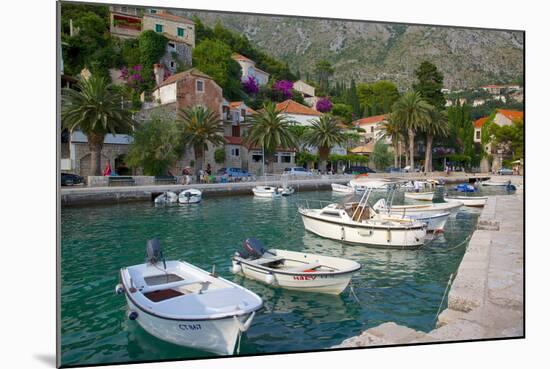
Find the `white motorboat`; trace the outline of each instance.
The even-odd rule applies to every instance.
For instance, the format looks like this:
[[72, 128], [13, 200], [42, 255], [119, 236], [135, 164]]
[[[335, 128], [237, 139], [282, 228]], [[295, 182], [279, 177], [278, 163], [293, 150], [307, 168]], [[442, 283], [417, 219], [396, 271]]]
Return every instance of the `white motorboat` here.
[[349, 181], [349, 186], [353, 188], [355, 191], [362, 192], [367, 190], [386, 191], [390, 185], [395, 184], [395, 181], [384, 179], [371, 179], [363, 175], [359, 175], [353, 179]]
[[277, 188], [277, 191], [281, 193], [282, 196], [289, 196], [293, 194], [294, 194], [295, 190], [292, 186], [287, 186], [285, 187], [281, 187]]
[[487, 202], [488, 198], [487, 196], [444, 196], [444, 200], [449, 202], [454, 201], [459, 201], [463, 203], [463, 205], [467, 206], [476, 207], [481, 207], [485, 206], [486, 202]]
[[200, 190], [196, 189], [188, 189], [183, 191], [179, 194], [178, 201], [181, 204], [193, 204], [198, 203], [201, 201], [202, 197], [202, 193]]
[[481, 182], [482, 187], [483, 186], [500, 186], [504, 187], [508, 185], [509, 185], [510, 181], [496, 181], [488, 180]]
[[427, 232], [438, 232], [443, 231], [448, 218], [452, 214], [448, 211], [431, 212], [410, 214], [405, 215], [400, 210], [394, 211], [392, 206], [387, 206], [387, 203], [385, 199], [379, 199], [372, 208], [381, 214], [392, 218], [405, 219], [410, 219], [419, 221], [425, 224], [427, 228]]
[[166, 191], [160, 195], [155, 198], [154, 203], [157, 204], [177, 203], [178, 201], [178, 195], [175, 193], [171, 191]]
[[[459, 201], [449, 201], [451, 202], [440, 203], [422, 204], [400, 205], [391, 205], [391, 215], [408, 216], [413, 216], [426, 217], [430, 215], [434, 215], [447, 212], [456, 213], [463, 204]], [[373, 205], [373, 209], [377, 211], [387, 211], [387, 205], [385, 199], [381, 199]]]
[[370, 207], [368, 199], [373, 190], [367, 190], [359, 202], [343, 204], [330, 204], [320, 209], [312, 209], [302, 206], [298, 210], [303, 220], [305, 229], [320, 236], [350, 243], [383, 247], [404, 248], [418, 248], [424, 244], [426, 233], [426, 226], [421, 222], [406, 218], [401, 219], [397, 218], [391, 219], [380, 214]]
[[431, 192], [405, 192], [404, 196], [406, 198], [423, 201], [432, 201], [434, 196], [434, 192], [429, 191]]
[[351, 194], [355, 193], [355, 189], [352, 187], [348, 185], [344, 185], [333, 183], [331, 186], [333, 192], [345, 194]]
[[278, 191], [278, 187], [268, 186], [255, 186], [252, 190], [252, 191], [256, 197], [267, 198], [274, 198], [281, 197], [282, 193]]
[[120, 272], [121, 284], [117, 285], [116, 292], [125, 294], [129, 311], [128, 318], [136, 321], [145, 331], [158, 338], [182, 346], [190, 347], [222, 355], [233, 355], [238, 337], [249, 328], [256, 312], [262, 307], [262, 299], [252, 292], [234, 283], [207, 272], [191, 264], [180, 261], [164, 261], [158, 240], [150, 240], [147, 245], [147, 263], [122, 268]]
[[232, 272], [277, 287], [308, 292], [315, 292], [331, 294], [339, 294], [348, 286], [353, 274], [361, 268], [360, 264], [354, 261], [340, 258], [299, 252], [275, 249], [266, 250], [263, 244], [255, 239], [246, 239], [243, 246], [244, 250], [236, 253], [232, 259]]

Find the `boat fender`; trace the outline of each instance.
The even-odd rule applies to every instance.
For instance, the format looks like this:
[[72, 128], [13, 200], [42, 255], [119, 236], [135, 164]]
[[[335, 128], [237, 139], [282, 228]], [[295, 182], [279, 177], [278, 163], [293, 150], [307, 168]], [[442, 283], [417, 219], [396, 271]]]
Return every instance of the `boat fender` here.
[[234, 263], [231, 268], [231, 272], [234, 274], [237, 274], [241, 272], [242, 268], [240, 263]]
[[270, 274], [266, 274], [265, 278], [265, 282], [270, 285], [274, 283], [275, 278], [274, 278], [273, 274], [269, 273]]
[[135, 311], [130, 311], [128, 314], [128, 319], [131, 320], [136, 320], [138, 316], [138, 313]]
[[124, 294], [124, 288], [122, 284], [117, 284], [115, 288], [115, 293], [118, 295], [122, 294], [123, 292]]

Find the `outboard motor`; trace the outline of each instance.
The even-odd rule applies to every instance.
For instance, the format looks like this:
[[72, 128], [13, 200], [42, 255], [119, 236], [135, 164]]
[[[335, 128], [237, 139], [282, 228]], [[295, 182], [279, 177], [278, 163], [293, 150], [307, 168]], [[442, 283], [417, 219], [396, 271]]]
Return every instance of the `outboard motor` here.
[[162, 251], [160, 244], [160, 241], [155, 238], [147, 241], [146, 252], [147, 255], [146, 260], [147, 263], [155, 264], [162, 260], [164, 267], [165, 270], [166, 268], [166, 264]]
[[247, 238], [243, 243], [243, 247], [246, 252], [250, 258], [255, 259], [261, 258], [266, 251], [266, 250], [263, 243], [260, 241], [256, 239], [252, 238]]

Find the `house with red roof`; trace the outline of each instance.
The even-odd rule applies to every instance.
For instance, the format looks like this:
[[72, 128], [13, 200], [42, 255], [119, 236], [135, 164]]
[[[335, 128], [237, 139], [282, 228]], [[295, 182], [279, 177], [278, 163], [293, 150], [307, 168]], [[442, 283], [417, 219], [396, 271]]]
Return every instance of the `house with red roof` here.
[[293, 100], [289, 99], [275, 105], [276, 109], [280, 111], [287, 119], [295, 123], [300, 125], [309, 126], [313, 123], [310, 121], [318, 119], [321, 115], [321, 113], [305, 105], [303, 105]]
[[363, 133], [365, 140], [364, 142], [367, 143], [371, 141], [376, 141], [381, 138], [384, 132], [383, 124], [388, 120], [388, 114], [382, 114], [373, 116], [365, 117], [352, 122], [353, 125], [366, 131]]
[[247, 81], [250, 76], [253, 77], [260, 86], [267, 84], [269, 80], [270, 74], [256, 67], [256, 62], [238, 53], [234, 53], [231, 58], [236, 61], [240, 65], [241, 69], [242, 77], [242, 82]]
[[[497, 109], [494, 119], [491, 121], [500, 126], [510, 126], [515, 122], [520, 121], [524, 119], [524, 112], [520, 111], [511, 110], [503, 109]], [[482, 117], [473, 122], [474, 128], [474, 143], [481, 143], [481, 134], [482, 128], [488, 121], [490, 117]], [[487, 153], [491, 153], [492, 149], [491, 145], [487, 144], [484, 149]]]
[[488, 117], [482, 117], [473, 122], [474, 128], [474, 142], [479, 143], [481, 142], [481, 129], [488, 119]]

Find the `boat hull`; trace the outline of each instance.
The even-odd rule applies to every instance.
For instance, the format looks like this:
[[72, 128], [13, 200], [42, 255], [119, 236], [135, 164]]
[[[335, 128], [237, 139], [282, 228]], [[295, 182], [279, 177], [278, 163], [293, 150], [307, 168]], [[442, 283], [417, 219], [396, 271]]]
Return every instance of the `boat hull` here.
[[[327, 274], [321, 275], [315, 275], [318, 273], [294, 273], [290, 274], [272, 273], [247, 264], [241, 263], [241, 270], [240, 274], [246, 277], [260, 282], [269, 284], [273, 286], [291, 290], [297, 290], [305, 292], [311, 292], [331, 294], [339, 294], [346, 289], [352, 277], [353, 272], [345, 273], [332, 276]], [[273, 275], [273, 281], [270, 283], [266, 282], [266, 276], [270, 274]]]
[[445, 202], [446, 201], [458, 201], [462, 202], [464, 206], [475, 207], [484, 207], [486, 203], [488, 198], [486, 197], [444, 197]]
[[406, 192], [405, 194], [405, 198], [406, 198], [423, 201], [432, 201], [434, 196], [434, 192]]
[[428, 232], [438, 232], [443, 230], [450, 214], [451, 213], [444, 213], [440, 214], [430, 215], [422, 214], [410, 216], [410, 218], [421, 222], [425, 224]]
[[143, 329], [150, 334], [162, 340], [181, 346], [189, 347], [221, 355], [232, 355], [240, 332], [240, 327], [248, 318], [252, 313], [244, 315], [211, 320], [175, 320], [159, 317], [146, 312], [142, 310], [126, 295], [127, 303], [130, 311], [138, 312], [136, 320]]
[[463, 204], [458, 201], [453, 201], [448, 203], [440, 203], [429, 205], [422, 205], [417, 207], [413, 205], [399, 205], [391, 207], [391, 214], [401, 216], [411, 216], [426, 217], [439, 214], [446, 212], [450, 212], [452, 214], [457, 212]]
[[193, 196], [188, 198], [186, 197], [180, 197], [177, 201], [181, 204], [193, 204], [200, 203], [200, 202], [202, 198], [199, 196]]
[[252, 189], [254, 196], [262, 198], [275, 198], [280, 197], [283, 195], [279, 192], [275, 190], [277, 189], [273, 188], [271, 189], [273, 190], [266, 190], [255, 188]]
[[338, 184], [331, 184], [332, 191], [338, 193], [347, 194], [351, 194], [355, 193], [355, 189], [352, 187], [344, 185]]
[[319, 236], [335, 240], [358, 244], [380, 247], [405, 249], [409, 248], [414, 249], [422, 246], [426, 235], [426, 229], [416, 227], [410, 228], [375, 228], [367, 226], [361, 226], [323, 220], [308, 215], [301, 211], [301, 214], [305, 229]]

